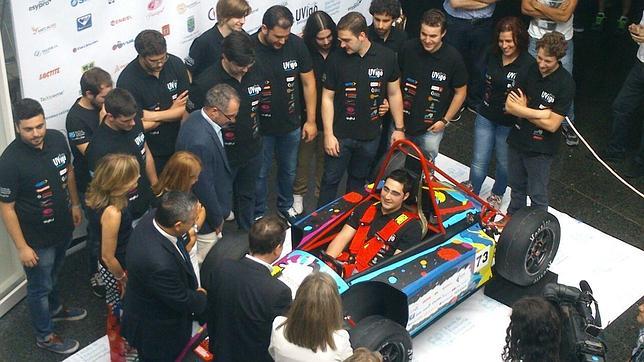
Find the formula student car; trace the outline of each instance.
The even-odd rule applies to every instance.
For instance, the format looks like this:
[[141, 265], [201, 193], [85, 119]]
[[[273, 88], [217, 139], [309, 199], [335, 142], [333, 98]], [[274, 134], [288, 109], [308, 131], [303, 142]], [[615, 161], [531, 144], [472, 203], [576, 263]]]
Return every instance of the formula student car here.
[[[409, 361], [412, 357], [411, 337], [416, 334], [491, 279], [495, 274], [521, 286], [531, 285], [544, 276], [558, 249], [560, 237], [560, 227], [557, 219], [546, 211], [526, 208], [516, 212], [500, 233], [494, 221], [501, 213], [426, 159], [418, 147], [409, 141], [401, 140], [392, 145], [373, 183], [361, 193], [351, 192], [324, 206], [292, 225], [291, 233], [293, 250], [275, 263], [275, 274], [295, 291], [305, 276], [314, 271], [326, 272], [335, 279], [342, 297], [346, 327], [349, 331], [353, 347], [364, 346], [382, 353], [385, 361]], [[364, 202], [375, 202], [379, 200], [384, 177], [397, 168], [405, 168], [414, 180], [414, 185], [404, 207], [421, 221], [424, 236], [415, 246], [360, 270], [346, 268], [346, 263], [353, 260], [338, 261], [323, 252], [342, 227], [354, 208]], [[348, 276], [345, 270], [354, 270]]]

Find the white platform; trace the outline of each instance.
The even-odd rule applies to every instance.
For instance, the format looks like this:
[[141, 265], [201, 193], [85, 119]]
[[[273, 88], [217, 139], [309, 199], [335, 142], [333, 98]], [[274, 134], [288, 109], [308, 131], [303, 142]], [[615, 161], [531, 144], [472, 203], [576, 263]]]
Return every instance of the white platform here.
[[[558, 253], [551, 270], [559, 275], [559, 283], [575, 286], [583, 279], [588, 281], [599, 304], [604, 326], [614, 320], [644, 294], [644, 283], [634, 283], [635, 276], [644, 275], [644, 252], [552, 208], [550, 210], [560, 221], [562, 232], [561, 241]], [[472, 361], [499, 361], [504, 343], [505, 331], [509, 322], [510, 309], [484, 295], [481, 289], [426, 329], [413, 339], [414, 361], [429, 361], [465, 360]], [[107, 337], [104, 336], [66, 360], [71, 362], [92, 361], [109, 361]], [[451, 176], [458, 180], [468, 179], [469, 168], [441, 154], [438, 158], [438, 165]], [[490, 192], [493, 180], [488, 178], [482, 187], [482, 196]], [[505, 193], [503, 209], [507, 207], [509, 196], [509, 190]]]

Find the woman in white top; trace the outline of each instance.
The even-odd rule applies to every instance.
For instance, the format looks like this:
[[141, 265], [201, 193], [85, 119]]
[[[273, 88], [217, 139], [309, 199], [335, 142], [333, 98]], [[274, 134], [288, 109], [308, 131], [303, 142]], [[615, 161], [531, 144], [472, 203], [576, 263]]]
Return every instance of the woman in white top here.
[[343, 361], [353, 354], [348, 332], [342, 328], [342, 307], [337, 285], [329, 274], [318, 272], [314, 272], [305, 278], [298, 290], [286, 317], [278, 316], [273, 322], [273, 327], [269, 352], [276, 362]]

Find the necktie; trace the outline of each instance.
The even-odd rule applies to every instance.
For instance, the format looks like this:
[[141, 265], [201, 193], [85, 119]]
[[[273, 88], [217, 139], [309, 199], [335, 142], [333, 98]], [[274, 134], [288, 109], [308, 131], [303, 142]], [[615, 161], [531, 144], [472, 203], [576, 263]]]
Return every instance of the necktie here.
[[190, 257], [186, 249], [186, 246], [189, 240], [187, 234], [177, 238], [177, 244], [178, 248], [186, 263], [190, 263]]

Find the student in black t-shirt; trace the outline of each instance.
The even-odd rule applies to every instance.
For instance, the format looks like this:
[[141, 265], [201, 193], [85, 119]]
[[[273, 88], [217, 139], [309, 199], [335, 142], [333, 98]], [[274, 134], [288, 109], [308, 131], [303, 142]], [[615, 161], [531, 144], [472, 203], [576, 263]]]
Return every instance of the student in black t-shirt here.
[[203, 71], [193, 82], [190, 93], [190, 100], [197, 111], [203, 107], [206, 93], [214, 86], [220, 84], [226, 84], [234, 88], [240, 98], [240, 104], [235, 123], [226, 127], [223, 140], [233, 179], [234, 216], [240, 229], [248, 231], [253, 223], [255, 202], [255, 189], [262, 163], [262, 140], [259, 128], [259, 106], [262, 88], [266, 83], [266, 77], [256, 63], [255, 51], [251, 39], [245, 32], [233, 31], [222, 43], [222, 58], [217, 62]]
[[13, 104], [15, 129], [18, 137], [8, 145], [0, 157], [0, 214], [9, 235], [14, 243], [27, 278], [27, 305], [36, 337], [36, 346], [61, 354], [73, 353], [79, 348], [79, 342], [71, 339], [63, 339], [53, 332], [53, 322], [61, 320], [81, 320], [88, 314], [83, 308], [65, 308], [59, 300], [57, 280], [74, 228], [81, 223], [81, 206], [77, 191], [71, 155], [64, 135], [54, 130], [47, 131], [43, 109], [34, 99], [23, 99]]
[[399, 0], [373, 0], [370, 5], [369, 11], [373, 19], [372, 23], [369, 27], [368, 34], [369, 39], [373, 42], [378, 43], [387, 47], [398, 54], [407, 39], [407, 34], [403, 31], [399, 30], [394, 27], [394, 23], [401, 15], [401, 6]]
[[443, 137], [445, 128], [456, 115], [461, 107], [466, 97], [467, 89], [467, 71], [461, 56], [453, 46], [442, 41], [447, 31], [445, 15], [439, 10], [433, 9], [424, 13], [421, 21], [420, 38], [407, 41], [404, 46], [399, 57], [402, 74], [402, 86], [406, 134], [409, 139], [420, 147], [426, 156], [435, 161], [438, 154], [440, 142]]
[[[84, 72], [80, 80], [81, 96], [75, 102], [67, 114], [66, 121], [67, 134], [73, 157], [73, 162], [81, 204], [86, 212], [84, 197], [87, 186], [91, 178], [85, 153], [88, 145], [100, 123], [99, 113], [103, 105], [105, 96], [111, 91], [113, 84], [111, 77], [106, 71], [98, 67], [94, 67]], [[98, 260], [98, 246], [99, 234], [88, 225], [87, 230], [88, 263], [90, 280], [90, 285], [94, 294], [101, 298], [105, 298], [105, 287], [97, 270]]]
[[526, 71], [528, 67], [534, 64], [534, 60], [527, 50], [528, 42], [528, 35], [524, 25], [518, 17], [505, 17], [498, 22], [495, 29], [495, 39], [488, 58], [485, 76], [485, 86], [482, 103], [475, 121], [473, 154], [469, 177], [469, 182], [475, 194], [479, 194], [487, 173], [489, 162], [494, 151], [496, 156], [495, 181], [487, 201], [496, 208], [500, 208], [507, 184], [508, 160], [508, 152], [507, 137], [516, 118], [505, 111], [505, 101], [511, 88], [515, 86], [516, 79]]
[[185, 108], [188, 98], [189, 76], [184, 64], [178, 57], [168, 53], [165, 39], [161, 33], [155, 30], [144, 30], [137, 35], [134, 42], [138, 56], [125, 67], [117, 81], [117, 87], [128, 90], [134, 98], [139, 108], [143, 110], [143, 124], [150, 147], [155, 156], [156, 169], [160, 172], [169, 158], [174, 152], [174, 147], [180, 124], [180, 120], [187, 116]]
[[129, 192], [129, 201], [128, 206], [135, 221], [141, 217], [149, 208], [153, 195], [151, 186], [157, 182], [157, 174], [155, 169], [153, 155], [147, 144], [140, 115], [134, 98], [127, 90], [120, 88], [115, 88], [106, 96], [104, 106], [106, 115], [102, 123], [96, 131], [92, 140], [87, 149], [87, 156], [90, 172], [94, 171], [102, 157], [108, 154], [117, 153], [129, 154], [135, 156], [139, 162], [140, 176], [137, 187]]
[[394, 51], [368, 40], [366, 20], [360, 13], [352, 12], [342, 17], [338, 25], [338, 39], [343, 50], [330, 55], [322, 98], [322, 117], [324, 126], [325, 158], [325, 168], [318, 203], [320, 207], [336, 198], [337, 188], [346, 170], [348, 174], [346, 192], [360, 190], [365, 184], [369, 169], [377, 150], [381, 131], [380, 108], [385, 98], [389, 99], [390, 109], [395, 125], [392, 140], [404, 139], [404, 127], [402, 113], [402, 100], [399, 81], [399, 72]]
[[[260, 29], [252, 36], [257, 54], [258, 62], [269, 81], [262, 87], [259, 111], [261, 131], [263, 136], [262, 165], [256, 188], [255, 218], [262, 217], [266, 211], [267, 185], [268, 175], [273, 163], [273, 154], [276, 153], [278, 194], [277, 198], [277, 209], [281, 216], [291, 222], [299, 215], [293, 208], [293, 186], [297, 164], [297, 153], [300, 139], [309, 143], [316, 137], [317, 129], [315, 121], [316, 107], [316, 92], [315, 77], [312, 67], [310, 55], [302, 39], [290, 32], [294, 20], [291, 11], [283, 5], [274, 5], [265, 12]], [[303, 94], [306, 111], [306, 120], [302, 126], [300, 93]]]
[[324, 147], [323, 128], [321, 114], [321, 97], [329, 55], [338, 50], [337, 34], [336, 25], [329, 14], [323, 11], [316, 11], [309, 16], [303, 31], [303, 39], [311, 55], [316, 81], [316, 122], [318, 135], [312, 142], [301, 142], [299, 147], [297, 169], [295, 181], [293, 188], [293, 207], [298, 214], [303, 213], [303, 200], [308, 188], [311, 164], [315, 163], [315, 197], [318, 199], [324, 166]]
[[508, 136], [508, 143], [510, 147], [508, 164], [509, 168], [508, 180], [511, 188], [511, 201], [507, 211], [508, 217], [526, 205], [526, 196], [530, 197], [532, 206], [544, 209], [548, 208], [548, 188], [551, 164], [561, 141], [561, 125], [574, 97], [575, 85], [573, 78], [562, 66], [560, 60], [566, 53], [566, 41], [560, 32], [552, 32], [544, 35], [537, 43], [537, 54], [536, 63], [529, 67], [517, 80], [517, 90], [510, 91], [505, 104], [507, 112], [519, 118]]
[[[245, 23], [245, 18], [251, 13], [251, 8], [246, 0], [219, 0], [216, 5], [215, 10], [217, 22], [212, 28], [206, 31], [196, 38], [191, 45], [189, 50], [189, 54], [185, 61], [187, 68], [191, 73], [192, 77], [196, 78], [203, 70], [219, 61], [221, 54], [221, 43], [232, 31], [243, 31], [242, 27]], [[201, 106], [195, 106], [196, 110]]]

